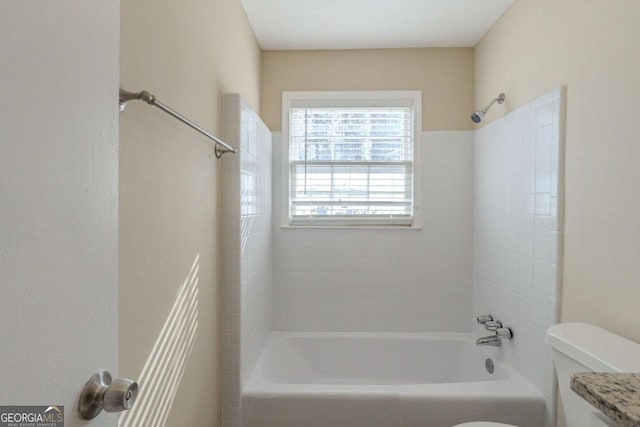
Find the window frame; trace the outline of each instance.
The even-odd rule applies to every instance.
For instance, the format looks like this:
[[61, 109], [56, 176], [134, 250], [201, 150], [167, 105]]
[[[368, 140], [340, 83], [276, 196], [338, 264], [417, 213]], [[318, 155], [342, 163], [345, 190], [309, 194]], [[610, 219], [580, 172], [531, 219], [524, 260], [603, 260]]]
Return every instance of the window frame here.
[[[281, 190], [281, 228], [371, 228], [420, 229], [420, 160], [420, 143], [422, 131], [422, 92], [417, 90], [413, 91], [383, 91], [282, 91], [282, 145]], [[291, 173], [289, 133], [289, 117], [291, 108], [354, 107], [407, 107], [411, 108], [411, 114], [413, 154], [412, 171], [413, 197], [412, 203], [413, 211], [410, 224], [406, 220], [400, 221], [393, 221], [393, 219], [361, 218], [324, 218], [317, 222], [294, 222], [290, 215], [291, 191]]]

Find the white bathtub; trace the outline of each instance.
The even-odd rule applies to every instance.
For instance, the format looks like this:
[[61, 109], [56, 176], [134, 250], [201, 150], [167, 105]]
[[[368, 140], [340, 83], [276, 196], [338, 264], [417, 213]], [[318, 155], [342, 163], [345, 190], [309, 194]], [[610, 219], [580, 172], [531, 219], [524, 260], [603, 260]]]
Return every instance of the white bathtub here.
[[277, 333], [271, 336], [242, 392], [242, 418], [245, 427], [447, 427], [460, 423], [477, 420], [499, 421], [526, 427], [540, 427], [544, 425], [544, 402], [542, 394], [510, 367], [496, 362], [494, 374], [489, 374], [485, 368], [485, 359], [501, 350], [476, 347], [473, 336], [466, 334]]

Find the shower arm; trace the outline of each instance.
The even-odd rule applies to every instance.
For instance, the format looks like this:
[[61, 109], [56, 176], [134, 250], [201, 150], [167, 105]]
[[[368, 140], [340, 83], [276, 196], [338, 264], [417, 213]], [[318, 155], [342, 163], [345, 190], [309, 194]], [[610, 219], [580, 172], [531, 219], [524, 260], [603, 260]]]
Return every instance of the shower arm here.
[[491, 107], [496, 103], [500, 104], [504, 103], [505, 99], [505, 95], [504, 93], [500, 93], [497, 97], [492, 100], [488, 105], [481, 110], [483, 114], [486, 114]]
[[207, 137], [215, 142], [214, 148], [215, 156], [219, 159], [226, 153], [237, 153], [236, 149], [232, 147], [209, 132], [180, 114], [157, 100], [155, 96], [145, 90], [138, 92], [129, 92], [121, 88], [119, 90], [119, 97], [120, 111], [124, 111], [127, 102], [135, 100], [140, 100], [156, 107]]

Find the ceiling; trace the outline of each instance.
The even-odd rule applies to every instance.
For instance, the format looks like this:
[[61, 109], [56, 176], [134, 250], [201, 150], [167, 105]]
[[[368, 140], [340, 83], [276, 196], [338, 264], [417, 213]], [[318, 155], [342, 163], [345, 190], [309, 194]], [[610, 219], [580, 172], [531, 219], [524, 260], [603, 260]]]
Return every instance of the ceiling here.
[[473, 47], [515, 0], [241, 0], [262, 50], [358, 49], [429, 47]]

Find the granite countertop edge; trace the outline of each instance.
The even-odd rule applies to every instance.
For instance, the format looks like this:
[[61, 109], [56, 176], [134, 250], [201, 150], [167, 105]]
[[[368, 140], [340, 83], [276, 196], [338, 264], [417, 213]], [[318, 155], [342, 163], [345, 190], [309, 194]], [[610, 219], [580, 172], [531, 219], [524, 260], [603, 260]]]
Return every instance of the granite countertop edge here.
[[640, 427], [640, 373], [610, 373], [587, 372], [573, 374], [571, 378], [571, 389], [589, 403], [622, 427]]

